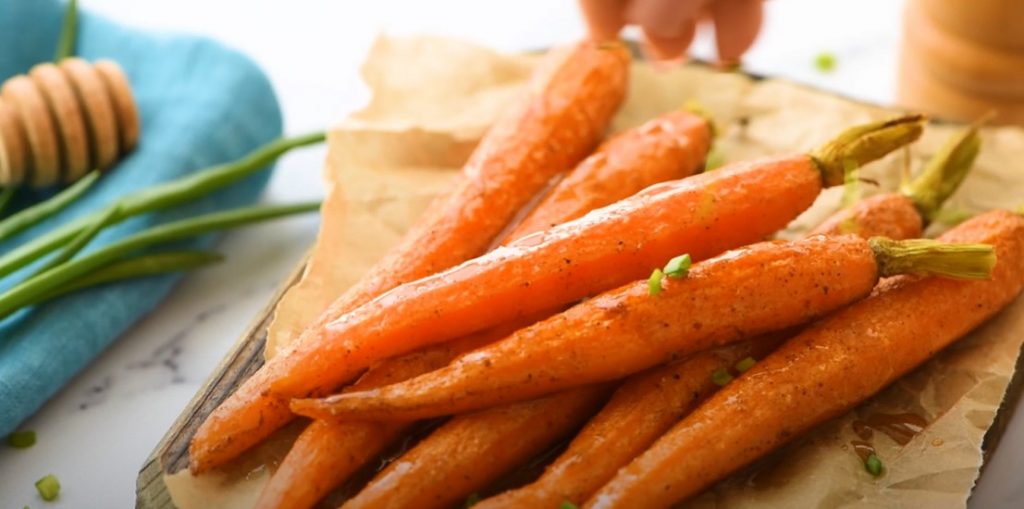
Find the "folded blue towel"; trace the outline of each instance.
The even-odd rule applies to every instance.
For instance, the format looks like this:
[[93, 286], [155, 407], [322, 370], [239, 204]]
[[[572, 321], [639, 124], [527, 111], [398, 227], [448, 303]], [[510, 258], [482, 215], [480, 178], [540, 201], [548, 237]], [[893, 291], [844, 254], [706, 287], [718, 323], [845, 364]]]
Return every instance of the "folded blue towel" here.
[[[118, 61], [128, 75], [141, 114], [142, 130], [139, 146], [79, 200], [59, 215], [16, 237], [0, 244], [0, 253], [112, 201], [116, 197], [218, 163], [236, 159], [281, 134], [281, 114], [269, 81], [250, 59], [213, 41], [195, 37], [159, 35], [126, 28], [87, 12], [80, 12], [76, 54], [88, 60], [107, 58]], [[0, 321], [0, 437], [12, 431], [137, 320], [161, 302], [181, 275], [172, 275], [142, 279], [79, 292]], [[65, 5], [54, 0], [0, 0], [0, 81], [27, 71], [35, 64], [53, 58]], [[270, 168], [215, 194], [167, 212], [134, 218], [104, 231], [89, 247], [94, 248], [161, 222], [251, 203], [257, 200], [268, 179]], [[176, 245], [185, 248], [208, 248], [215, 238], [209, 236]], [[44, 198], [46, 194], [19, 191], [19, 204]], [[25, 276], [25, 270], [0, 281], [0, 292]]]

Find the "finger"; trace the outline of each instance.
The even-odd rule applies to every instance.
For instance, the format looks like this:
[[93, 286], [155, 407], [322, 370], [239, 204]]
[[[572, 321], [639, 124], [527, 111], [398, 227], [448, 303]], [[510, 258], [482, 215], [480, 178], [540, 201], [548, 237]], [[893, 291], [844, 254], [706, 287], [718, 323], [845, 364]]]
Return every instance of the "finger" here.
[[642, 26], [645, 34], [658, 38], [678, 38], [681, 34], [685, 21], [696, 19], [699, 9], [708, 0], [633, 0], [628, 5], [625, 12], [625, 22]]
[[626, 5], [626, 0], [579, 0], [580, 7], [591, 38], [600, 41], [612, 40], [617, 38], [619, 32], [624, 24], [624, 12]]
[[684, 20], [681, 25], [675, 30], [676, 35], [669, 37], [665, 37], [650, 33], [645, 29], [644, 33], [646, 54], [654, 60], [664, 61], [677, 59], [683, 56], [693, 40], [696, 29], [696, 24], [694, 20]]
[[752, 46], [760, 30], [763, 17], [763, 0], [717, 0], [709, 5], [711, 17], [715, 27], [715, 34], [719, 63], [730, 64], [738, 63], [743, 54]]

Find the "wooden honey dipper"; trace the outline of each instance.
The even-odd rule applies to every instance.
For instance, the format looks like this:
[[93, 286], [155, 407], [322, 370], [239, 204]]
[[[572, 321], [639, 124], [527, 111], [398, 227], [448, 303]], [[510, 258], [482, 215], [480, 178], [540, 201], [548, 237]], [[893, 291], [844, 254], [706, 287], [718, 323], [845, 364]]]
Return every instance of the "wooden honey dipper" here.
[[76, 181], [93, 169], [107, 169], [136, 145], [140, 131], [140, 120], [129, 82], [120, 66], [113, 61], [101, 60], [91, 64], [79, 58], [65, 58], [59, 64], [44, 63], [34, 66], [27, 75], [18, 75], [7, 80], [0, 90], [0, 186], [28, 186], [42, 188]]

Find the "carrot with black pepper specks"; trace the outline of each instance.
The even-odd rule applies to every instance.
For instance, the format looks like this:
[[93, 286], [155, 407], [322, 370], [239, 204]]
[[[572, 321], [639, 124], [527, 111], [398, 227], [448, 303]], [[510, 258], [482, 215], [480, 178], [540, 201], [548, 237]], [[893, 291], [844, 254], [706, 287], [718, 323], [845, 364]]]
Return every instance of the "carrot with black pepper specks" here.
[[579, 504], [611, 478], [617, 470], [643, 451], [682, 417], [718, 388], [711, 376], [716, 369], [731, 369], [743, 359], [763, 356], [782, 340], [782, 336], [753, 343], [743, 343], [707, 352], [701, 352], [678, 362], [637, 374], [627, 379], [602, 409], [576, 436], [565, 451], [547, 468], [538, 480], [525, 486], [485, 499], [474, 507], [478, 509], [495, 509], [557, 507], [564, 501]]
[[[699, 169], [710, 144], [711, 131], [710, 122], [695, 114], [679, 111], [666, 114], [612, 138], [570, 172], [509, 236], [515, 239], [579, 217], [593, 209], [613, 203], [655, 183], [691, 175]], [[405, 426], [358, 422], [317, 421], [301, 434], [264, 489], [257, 508], [295, 509], [310, 507], [392, 440]], [[387, 361], [373, 368], [349, 390], [366, 389], [398, 382], [444, 366], [471, 341], [459, 340]], [[572, 413], [579, 405], [567, 402], [554, 411]], [[495, 329], [506, 335], [514, 330], [500, 327], [489, 331], [486, 335], [496, 341]], [[539, 413], [536, 418], [539, 426], [550, 420]], [[577, 398], [592, 398], [584, 390]], [[492, 430], [491, 423], [480, 422], [487, 430]], [[536, 411], [548, 411], [547, 407], [533, 406]], [[521, 322], [524, 327], [538, 320]], [[436, 366], [436, 359], [448, 359]], [[505, 447], [516, 447], [515, 442]]]
[[[362, 466], [377, 455], [409, 429], [411, 423], [383, 423], [360, 421], [317, 420], [310, 424], [299, 436], [261, 493], [255, 507], [262, 509], [309, 509]], [[369, 370], [355, 383], [345, 390], [365, 390], [399, 382], [444, 366], [459, 355], [504, 337], [515, 330], [536, 320], [532, 318], [518, 323], [508, 324], [408, 354], [402, 357], [387, 360]]]
[[712, 483], [773, 450], [816, 425], [842, 413], [870, 397], [994, 315], [1018, 295], [1024, 283], [1024, 219], [1009, 212], [997, 211], [978, 216], [939, 238], [948, 242], [979, 242], [993, 244], [998, 261], [989, 281], [964, 281], [906, 276], [885, 280], [871, 297], [840, 311], [799, 334], [709, 399], [626, 467], [588, 501], [586, 507], [607, 509], [621, 507], [664, 507], [697, 494]]
[[616, 135], [603, 144], [591, 155], [565, 176], [543, 199], [538, 205], [514, 230], [509, 239], [515, 239], [581, 217], [591, 211], [628, 197], [654, 184], [686, 177], [699, 171], [711, 144], [712, 128], [708, 120], [698, 115], [684, 111], [676, 111], [662, 115], [639, 126]]
[[[359, 282], [333, 303], [311, 327], [318, 330], [336, 318], [404, 282], [424, 277], [482, 254], [511, 219], [556, 174], [565, 171], [583, 159], [599, 141], [625, 96], [628, 77], [629, 55], [624, 45], [583, 42], [551, 53], [543, 60], [527, 85], [525, 98], [496, 121], [471, 156], [451, 193], [437, 200], [390, 253], [378, 262]], [[291, 419], [283, 400], [250, 392], [246, 398], [257, 403], [243, 407], [229, 405], [212, 415], [194, 437], [190, 446], [190, 468], [198, 473], [228, 461], [255, 444]]]
[[522, 464], [548, 447], [554, 442], [570, 434], [594, 412], [607, 397], [610, 386], [604, 384], [548, 397], [454, 417], [385, 468], [357, 495], [343, 505], [344, 509], [402, 508], [427, 509], [450, 507], [488, 485], [510, 469]]
[[279, 416], [287, 398], [319, 394], [341, 385], [374, 362], [544, 310], [554, 308], [644, 276], [654, 266], [685, 250], [697, 261], [758, 240], [781, 228], [811, 204], [823, 186], [842, 184], [849, 160], [862, 165], [918, 138], [922, 129], [920, 116], [910, 116], [849, 129], [813, 153], [738, 163], [714, 172], [653, 186], [627, 199], [547, 231], [534, 234], [441, 273], [403, 285], [321, 327], [309, 328], [290, 351], [269, 361], [209, 416], [193, 438], [190, 450], [193, 470], [198, 471], [255, 443], [288, 420]]
[[[789, 336], [785, 334], [773, 334], [754, 345], [746, 343], [696, 354], [689, 358], [627, 378], [606, 406], [583, 428], [564, 453], [551, 464], [537, 481], [481, 502], [477, 507], [481, 509], [555, 507], [563, 501], [581, 504], [623, 467], [718, 388], [708, 375], [717, 369], [735, 372], [736, 364], [749, 355], [760, 358]], [[809, 234], [839, 235], [846, 231], [865, 237], [884, 236], [898, 239], [919, 238], [922, 234], [922, 214], [914, 204], [922, 201], [911, 198], [921, 192], [905, 192], [885, 194], [869, 198], [837, 213]], [[959, 181], [973, 162], [970, 145], [961, 142], [976, 136], [976, 129], [952, 138], [947, 147], [963, 147], [940, 152], [909, 187], [935, 189], [935, 185], [923, 186], [925, 182], [939, 183]], [[943, 194], [947, 197], [957, 185], [950, 185]], [[944, 196], [931, 202], [941, 205]]]
[[903, 273], [926, 273], [960, 277], [987, 277], [994, 259], [989, 245], [951, 245], [925, 240], [895, 241], [879, 237], [868, 240], [846, 234], [834, 237], [817, 236], [794, 242], [766, 242], [754, 244], [695, 265], [685, 278], [664, 277], [661, 292], [653, 296], [647, 280], [637, 281], [596, 296], [560, 314], [519, 331], [508, 338], [461, 357], [447, 367], [410, 380], [371, 391], [347, 393], [324, 398], [292, 400], [292, 411], [315, 418], [355, 418], [381, 420], [402, 420], [452, 414], [533, 398], [560, 390], [623, 377], [679, 355], [704, 350], [761, 334], [793, 327], [867, 296], [880, 278]]

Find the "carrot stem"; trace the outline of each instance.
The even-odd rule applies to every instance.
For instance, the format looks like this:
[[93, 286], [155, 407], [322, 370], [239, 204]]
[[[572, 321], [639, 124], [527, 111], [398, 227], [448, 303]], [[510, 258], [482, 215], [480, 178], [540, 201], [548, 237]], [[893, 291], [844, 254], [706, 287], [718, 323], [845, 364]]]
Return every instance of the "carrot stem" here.
[[882, 237], [872, 237], [868, 242], [876, 257], [879, 269], [880, 276], [885, 277], [901, 274], [934, 275], [957, 279], [989, 279], [996, 262], [996, 257], [993, 247], [987, 244], [949, 244], [929, 239], [893, 240]]
[[908, 115], [888, 120], [856, 126], [848, 129], [832, 140], [813, 151], [810, 155], [822, 173], [823, 182], [829, 187], [844, 184], [846, 169], [852, 164], [858, 168], [887, 154], [919, 138], [923, 130], [924, 117], [920, 115]]
[[900, 191], [911, 199], [922, 216], [929, 223], [936, 220], [940, 213], [942, 205], [957, 189], [971, 168], [981, 148], [981, 141], [976, 123], [949, 139], [928, 163], [920, 175], [902, 187]]

